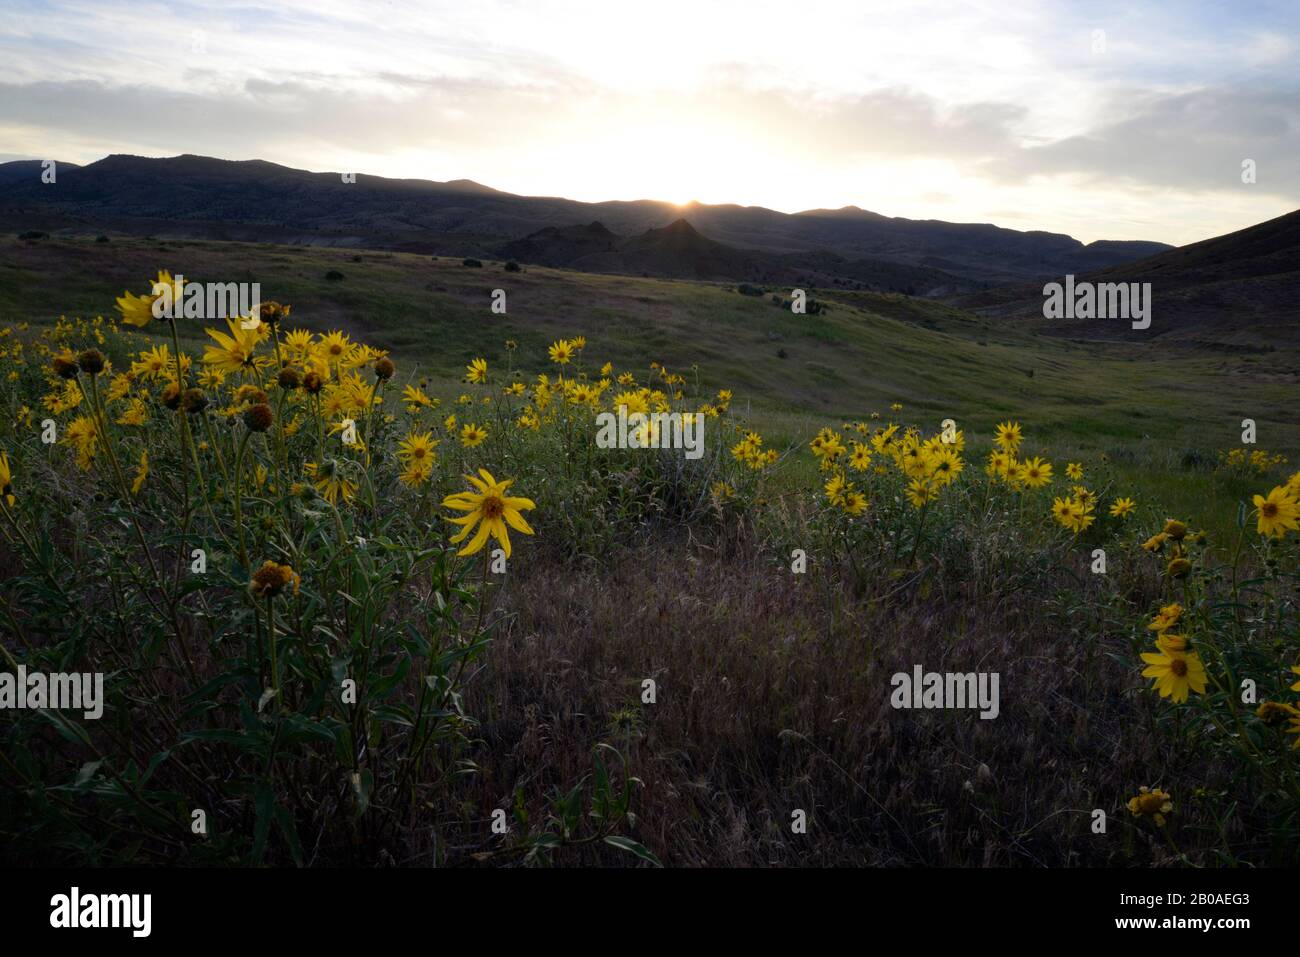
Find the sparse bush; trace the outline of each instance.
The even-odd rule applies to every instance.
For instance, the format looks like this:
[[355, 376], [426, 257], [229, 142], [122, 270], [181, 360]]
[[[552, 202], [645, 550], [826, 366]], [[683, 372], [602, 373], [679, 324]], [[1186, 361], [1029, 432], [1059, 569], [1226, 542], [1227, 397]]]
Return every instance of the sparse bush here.
[[462, 263], [463, 267], [474, 268], [482, 268], [483, 264], [480, 260], [472, 258], [465, 258]]
[[341, 271], [335, 269], [331, 269], [325, 273], [325, 280], [333, 282], [342, 281], [345, 277]]
[[1181, 467], [1186, 470], [1208, 470], [1214, 468], [1218, 462], [1218, 456], [1210, 450], [1199, 448], [1184, 449], [1180, 457]]

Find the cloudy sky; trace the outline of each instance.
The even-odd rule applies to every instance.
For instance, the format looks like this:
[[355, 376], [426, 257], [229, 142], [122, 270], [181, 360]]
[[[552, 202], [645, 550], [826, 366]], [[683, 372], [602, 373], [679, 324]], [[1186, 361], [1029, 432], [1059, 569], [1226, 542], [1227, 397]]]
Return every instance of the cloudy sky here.
[[[1069, 233], [1079, 238], [1154, 239], [1184, 244], [1300, 209], [1300, 2], [987, 0], [903, 3], [892, 0], [595, 0], [211, 0], [205, 5], [142, 0], [0, 1], [0, 159], [47, 158], [84, 163], [118, 152], [160, 156], [189, 152], [234, 159], [261, 158], [301, 168], [445, 180], [466, 177], [506, 191], [593, 200], [646, 198], [759, 205], [786, 211], [851, 204], [889, 215], [980, 222]], [[1257, 183], [1242, 183], [1242, 163], [1255, 160]]]

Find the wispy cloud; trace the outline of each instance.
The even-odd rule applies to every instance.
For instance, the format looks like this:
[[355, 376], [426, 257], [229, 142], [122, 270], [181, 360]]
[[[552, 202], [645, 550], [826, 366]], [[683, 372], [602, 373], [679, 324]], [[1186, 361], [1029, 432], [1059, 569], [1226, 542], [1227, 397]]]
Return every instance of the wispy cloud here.
[[[1300, 17], [1290, 3], [980, 2], [716, 2], [661, 0], [652, 4], [543, 0], [409, 3], [336, 0], [230, 4], [0, 1], [0, 53], [7, 65], [0, 91], [0, 154], [89, 162], [111, 152], [259, 157], [294, 166], [442, 179], [470, 177], [503, 189], [592, 200], [647, 197], [759, 204], [787, 210], [852, 203], [893, 215], [984, 221], [1069, 232], [1083, 238], [1152, 238], [1181, 243], [1234, 229], [1300, 207], [1300, 64], [1296, 47]], [[1258, 162], [1258, 183], [1242, 184], [1239, 171], [1245, 158]]]

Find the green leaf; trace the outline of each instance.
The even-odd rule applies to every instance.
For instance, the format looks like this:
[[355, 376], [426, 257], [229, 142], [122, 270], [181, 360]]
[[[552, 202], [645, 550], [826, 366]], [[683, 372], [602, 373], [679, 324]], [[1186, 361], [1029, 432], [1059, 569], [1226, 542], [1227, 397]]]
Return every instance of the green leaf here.
[[350, 774], [350, 780], [357, 803], [357, 812], [358, 816], [364, 815], [369, 806], [374, 784], [373, 775], [369, 768]]
[[256, 784], [254, 793], [255, 811], [254, 841], [251, 855], [253, 863], [260, 863], [272, 820], [274, 804], [274, 795], [268, 781], [261, 781]]
[[657, 867], [662, 867], [661, 863], [654, 854], [638, 842], [626, 837], [615, 835], [609, 835], [604, 838], [605, 843], [624, 851], [629, 852]]
[[279, 829], [290, 849], [290, 852], [296, 866], [304, 867], [304, 858], [303, 851], [295, 822], [291, 813], [282, 806], [277, 806], [274, 812], [275, 820]]

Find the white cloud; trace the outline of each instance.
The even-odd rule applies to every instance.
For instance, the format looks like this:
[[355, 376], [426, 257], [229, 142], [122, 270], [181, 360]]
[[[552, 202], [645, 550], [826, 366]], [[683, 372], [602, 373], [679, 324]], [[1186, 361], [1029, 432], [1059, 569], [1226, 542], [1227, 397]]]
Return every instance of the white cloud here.
[[[653, 197], [758, 204], [788, 210], [850, 203], [894, 215], [987, 221], [1098, 238], [1199, 239], [1300, 206], [1295, 94], [1299, 81], [1289, 38], [1297, 16], [1278, 6], [1263, 20], [1240, 11], [1226, 20], [1216, 6], [966, 2], [804, 2], [663, 0], [652, 4], [551, 0], [414, 3], [287, 0], [222, 6], [100, 1], [20, 5], [0, 23], [0, 53], [9, 67], [0, 94], [0, 151], [89, 162], [108, 152], [258, 157], [293, 166], [441, 179], [468, 177], [511, 191], [592, 199]], [[1260, 182], [1248, 192], [1231, 175], [1246, 156], [1260, 161]], [[1097, 29], [1105, 30], [1105, 50], [1092, 47]]]

